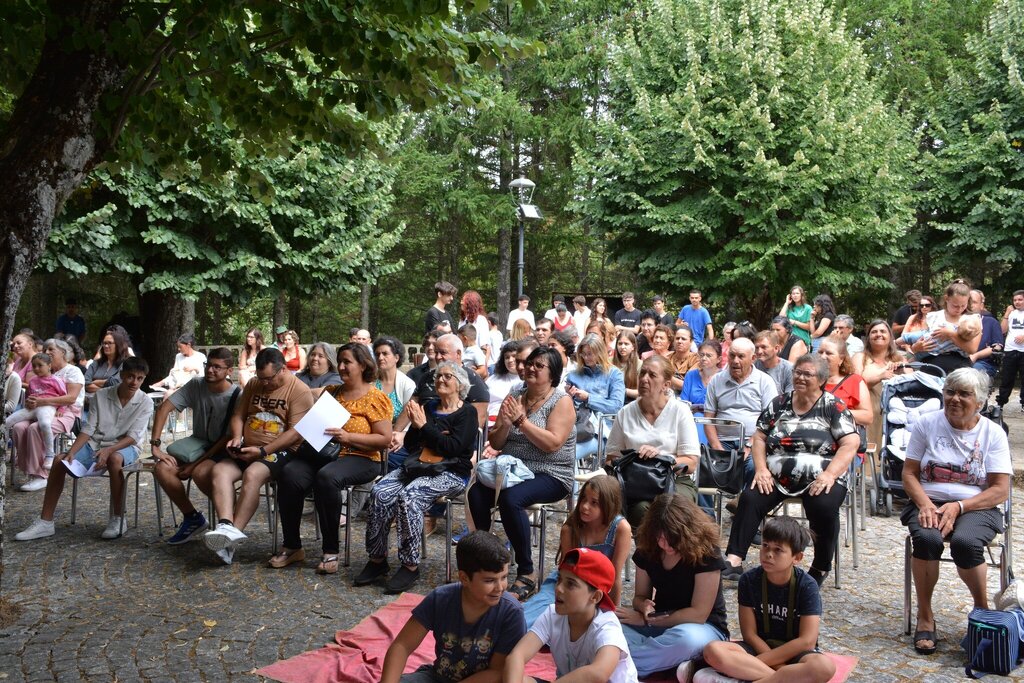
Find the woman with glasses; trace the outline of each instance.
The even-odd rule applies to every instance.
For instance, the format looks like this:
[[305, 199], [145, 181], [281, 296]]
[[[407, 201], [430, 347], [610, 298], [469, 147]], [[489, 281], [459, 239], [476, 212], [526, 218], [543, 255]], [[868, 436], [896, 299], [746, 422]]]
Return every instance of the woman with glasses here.
[[[566, 497], [572, 489], [576, 440], [575, 415], [572, 399], [561, 388], [562, 361], [558, 351], [548, 347], [538, 347], [527, 357], [524, 368], [524, 386], [512, 390], [502, 404], [495, 423], [489, 431], [489, 444], [494, 451], [519, 458], [534, 474], [534, 478], [502, 490], [497, 498], [501, 521], [514, 552], [518, 575], [509, 590], [522, 602], [536, 591], [537, 577], [533, 562], [529, 521], [526, 508], [534, 504], [555, 502]], [[468, 504], [475, 528], [487, 531], [492, 526], [491, 508], [495, 503], [496, 491], [478, 481], [468, 490]]]
[[[465, 400], [471, 385], [468, 374], [462, 366], [450, 361], [438, 363], [435, 379], [436, 397], [422, 406], [415, 402], [407, 403], [410, 425], [404, 443], [409, 454], [404, 466], [391, 472], [375, 484], [371, 492], [366, 537], [368, 563], [354, 580], [356, 587], [373, 583], [388, 573], [389, 530], [393, 521], [397, 529], [399, 569], [386, 583], [385, 594], [398, 594], [411, 588], [418, 579], [424, 514], [440, 496], [457, 496], [464, 488], [472, 470], [471, 460], [476, 444], [478, 419], [475, 408]], [[423, 465], [425, 460], [437, 465], [429, 472]]]
[[937, 310], [935, 299], [929, 295], [921, 295], [917, 305], [917, 311], [912, 314], [902, 328], [902, 332], [895, 342], [898, 347], [909, 352], [911, 345], [927, 335], [928, 331], [927, 315]]
[[103, 336], [100, 347], [100, 358], [92, 363], [86, 371], [84, 377], [86, 394], [90, 396], [100, 389], [107, 385], [110, 380], [118, 376], [121, 364], [130, 354], [126, 336], [116, 331], [109, 331]]
[[372, 385], [378, 369], [364, 343], [347, 343], [338, 349], [337, 365], [342, 384], [328, 386], [312, 393], [326, 392], [352, 415], [345, 424], [324, 430], [332, 440], [318, 452], [305, 441], [283, 467], [278, 484], [279, 509], [283, 534], [283, 548], [267, 562], [270, 567], [282, 568], [305, 559], [300, 533], [300, 525], [305, 497], [312, 490], [322, 538], [322, 559], [316, 570], [319, 574], [335, 574], [339, 567], [339, 523], [342, 508], [341, 493], [346, 487], [371, 482], [380, 471], [380, 461], [391, 440], [392, 424], [392, 407], [389, 398]]
[[583, 435], [577, 434], [576, 459], [580, 460], [596, 453], [600, 447], [596, 417], [597, 413], [612, 415], [617, 414], [623, 407], [625, 400], [625, 387], [622, 372], [612, 364], [605, 351], [604, 341], [594, 333], [584, 337], [576, 351], [577, 364], [565, 381], [566, 390], [572, 398], [576, 411], [585, 411], [590, 417], [592, 433]]
[[809, 573], [820, 586], [831, 569], [840, 526], [839, 511], [847, 493], [847, 473], [860, 442], [853, 416], [835, 396], [823, 389], [829, 377], [829, 368], [825, 358], [819, 355], [805, 354], [795, 363], [793, 375], [794, 392], [776, 397], [759, 416], [752, 440], [751, 451], [755, 469], [753, 485], [742, 492], [727, 546], [727, 567], [722, 577], [736, 582], [743, 573], [742, 562], [765, 515], [789, 496], [800, 497], [814, 537], [814, 557]]
[[254, 327], [247, 330], [245, 338], [245, 343], [239, 355], [238, 370], [238, 384], [244, 387], [255, 374], [255, 361], [257, 354], [261, 351], [264, 346], [264, 338], [260, 329]]

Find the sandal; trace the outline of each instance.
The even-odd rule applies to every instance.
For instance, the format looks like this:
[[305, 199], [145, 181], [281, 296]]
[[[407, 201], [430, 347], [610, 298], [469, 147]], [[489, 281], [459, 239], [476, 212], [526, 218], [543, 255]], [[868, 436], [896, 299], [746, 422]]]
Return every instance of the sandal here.
[[305, 558], [304, 549], [300, 548], [295, 550], [282, 549], [280, 552], [272, 556], [267, 563], [269, 567], [276, 568], [283, 568], [296, 562], [302, 562]]
[[515, 580], [514, 584], [508, 589], [520, 602], [524, 602], [535, 593], [537, 589], [535, 581], [527, 576], [518, 576]]
[[315, 570], [319, 574], [337, 574], [339, 567], [339, 559], [337, 555], [330, 555], [324, 557]]
[[[914, 649], [918, 654], [927, 655], [931, 655], [936, 652], [938, 640], [935, 631], [928, 631], [920, 630], [915, 632], [913, 637]], [[917, 644], [923, 641], [929, 641], [933, 644], [928, 647]]]

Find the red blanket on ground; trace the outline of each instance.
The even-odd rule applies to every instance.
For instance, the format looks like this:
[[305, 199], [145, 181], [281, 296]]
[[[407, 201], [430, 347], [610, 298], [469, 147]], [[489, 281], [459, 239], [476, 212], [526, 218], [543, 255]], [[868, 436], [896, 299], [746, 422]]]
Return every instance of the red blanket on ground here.
[[[394, 601], [363, 619], [353, 630], [337, 631], [334, 642], [318, 650], [310, 651], [256, 670], [256, 674], [284, 683], [377, 683], [380, 679], [383, 663], [387, 650], [407, 621], [413, 608], [424, 598], [420, 594], [404, 593]], [[555, 677], [555, 663], [548, 652], [541, 652], [527, 663], [526, 674], [552, 681]], [[429, 632], [420, 645], [410, 657], [405, 668], [406, 673], [414, 671], [423, 665], [434, 662], [434, 639]], [[856, 664], [857, 658], [830, 654], [838, 670], [830, 683], [844, 683]], [[651, 683], [657, 681], [675, 681], [674, 676], [665, 675], [647, 679]]]

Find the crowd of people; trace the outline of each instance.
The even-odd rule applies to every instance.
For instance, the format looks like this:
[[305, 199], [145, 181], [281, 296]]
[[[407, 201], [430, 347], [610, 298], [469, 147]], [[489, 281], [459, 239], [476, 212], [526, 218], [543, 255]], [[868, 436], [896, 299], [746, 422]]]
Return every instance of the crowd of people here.
[[[667, 313], [661, 296], [642, 311], [629, 291], [613, 313], [605, 300], [555, 296], [543, 316], [534, 315], [524, 295], [504, 325], [486, 313], [477, 291], [462, 294], [457, 323], [448, 310], [458, 291], [448, 282], [437, 282], [435, 303], [424, 315], [423, 356], [403, 373], [406, 350], [398, 339], [353, 328], [348, 344], [301, 343], [297, 331], [278, 326], [271, 345], [252, 327], [237, 358], [225, 347], [199, 352], [191, 335], [180, 336], [174, 368], [146, 394], [147, 362], [133, 354], [124, 328], [107, 327], [91, 359], [65, 331], [43, 342], [26, 329], [14, 337], [5, 374], [5, 422], [29, 491], [45, 489], [40, 516], [13, 538], [27, 541], [55, 535], [54, 516], [72, 462], [110, 473], [110, 517], [101, 537], [114, 540], [125, 532], [122, 472], [140, 458], [147, 429], [157, 480], [184, 517], [169, 544], [200, 538], [224, 564], [231, 564], [266, 483], [275, 483], [284, 544], [266, 563], [277, 570], [306, 560], [300, 525], [305, 499], [312, 493], [322, 543], [317, 573], [339, 572], [339, 530], [359, 508], [352, 493], [345, 509], [341, 492], [366, 486], [366, 563], [353, 580], [357, 587], [383, 582], [386, 593], [406, 592], [420, 580], [421, 536], [434, 522], [437, 503], [465, 494], [467, 532], [458, 540], [458, 583], [435, 589], [416, 610], [387, 655], [382, 679], [398, 681], [408, 655], [430, 630], [437, 634], [436, 663], [400, 680], [454, 680], [487, 671], [493, 680], [527, 680], [522, 667], [544, 645], [550, 648], [561, 676], [585, 668], [601, 680], [625, 681], [676, 668], [680, 680], [725, 681], [777, 677], [826, 682], [835, 668], [817, 649], [822, 586], [832, 567], [850, 475], [870, 443], [881, 443], [881, 391], [885, 381], [918, 367], [946, 373], [943, 409], [911, 437], [903, 480], [908, 499], [902, 518], [913, 540], [913, 572], [919, 600], [914, 650], [928, 655], [937, 648], [932, 597], [944, 536], [976, 606], [987, 607], [983, 546], [1002, 530], [999, 506], [1007, 497], [1011, 470], [1005, 433], [980, 414], [1003, 359], [997, 405], [1005, 405], [1024, 366], [1024, 291], [1016, 292], [1000, 323], [984, 309], [984, 294], [955, 279], [937, 300], [913, 289], [891, 322], [873, 319], [858, 336], [855, 322], [822, 293], [808, 304], [802, 287], [793, 287], [767, 330], [746, 321], [724, 326], [721, 340], [697, 288], [677, 316]], [[725, 550], [692, 480], [703, 448], [741, 454], [745, 486], [729, 506], [734, 517]], [[611, 467], [625, 459], [668, 462], [676, 481], [673, 493], [637, 493], [603, 473], [580, 478], [581, 467], [599, 452]], [[533, 505], [576, 499], [560, 536], [557, 571], [546, 577], [537, 573], [528, 517]], [[325, 392], [347, 418], [325, 430], [326, 445], [311, 445], [297, 425]], [[742, 642], [730, 642], [724, 587], [736, 582]], [[788, 518], [769, 515], [783, 499], [795, 496], [802, 500], [811, 532]], [[163, 443], [171, 414], [188, 409], [192, 414], [191, 435]], [[209, 521], [191, 502], [184, 484], [190, 480], [213, 502], [216, 518]], [[622, 577], [627, 561], [635, 567], [634, 599], [623, 606]], [[509, 542], [507, 550], [488, 532], [499, 518]], [[54, 453], [54, 436], [76, 435], [66, 452]], [[392, 524], [397, 534], [397, 569], [388, 564]], [[750, 546], [760, 543], [759, 566], [744, 566]], [[728, 419], [741, 428], [695, 422], [700, 417]], [[798, 566], [808, 545], [815, 551], [807, 572]]]

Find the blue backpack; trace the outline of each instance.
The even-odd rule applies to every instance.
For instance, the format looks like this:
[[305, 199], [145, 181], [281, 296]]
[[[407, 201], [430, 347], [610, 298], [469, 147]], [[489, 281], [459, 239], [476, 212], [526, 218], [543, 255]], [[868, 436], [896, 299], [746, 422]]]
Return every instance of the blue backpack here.
[[976, 608], [970, 612], [967, 633], [961, 643], [966, 652], [968, 663], [964, 670], [968, 678], [980, 678], [987, 673], [993, 673], [1005, 676], [1018, 666], [1022, 659], [1021, 638], [1024, 633], [1024, 611], [1018, 608], [1003, 611], [999, 611]]

